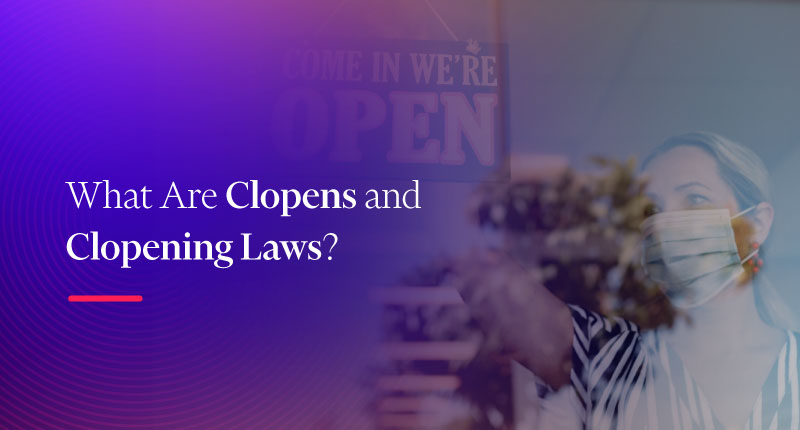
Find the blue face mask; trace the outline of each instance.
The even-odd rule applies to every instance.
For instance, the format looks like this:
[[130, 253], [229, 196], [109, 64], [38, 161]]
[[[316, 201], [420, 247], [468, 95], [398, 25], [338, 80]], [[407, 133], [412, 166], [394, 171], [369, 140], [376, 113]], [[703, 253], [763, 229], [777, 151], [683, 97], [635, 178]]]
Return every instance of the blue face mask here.
[[728, 209], [691, 210], [668, 212], [657, 214], [646, 219], [642, 225], [644, 240], [643, 262], [648, 275], [651, 279], [659, 284], [674, 306], [684, 309], [699, 306], [707, 302], [740, 277], [744, 271], [742, 264], [758, 252], [756, 250], [744, 259], [740, 259], [731, 222], [733, 218], [742, 216], [756, 207], [752, 207], [731, 217]]

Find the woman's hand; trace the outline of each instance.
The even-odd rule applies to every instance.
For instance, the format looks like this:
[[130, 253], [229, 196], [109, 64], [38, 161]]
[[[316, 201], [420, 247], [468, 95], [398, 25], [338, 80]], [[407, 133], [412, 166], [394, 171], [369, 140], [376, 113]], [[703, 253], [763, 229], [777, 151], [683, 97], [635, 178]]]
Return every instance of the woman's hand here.
[[551, 386], [557, 388], [568, 383], [571, 369], [572, 333], [572, 318], [566, 305], [548, 291], [541, 283], [537, 273], [526, 269], [506, 254], [494, 251], [466, 259], [456, 271], [458, 275], [451, 283], [458, 289], [473, 316], [489, 334], [488, 338], [499, 338], [505, 347], [514, 351], [533, 372]]

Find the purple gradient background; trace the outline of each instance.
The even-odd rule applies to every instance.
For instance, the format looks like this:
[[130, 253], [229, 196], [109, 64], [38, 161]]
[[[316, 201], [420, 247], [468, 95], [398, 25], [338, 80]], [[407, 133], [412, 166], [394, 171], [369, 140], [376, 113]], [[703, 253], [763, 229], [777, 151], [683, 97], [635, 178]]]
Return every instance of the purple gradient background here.
[[[107, 428], [211, 428], [285, 429], [362, 428], [363, 394], [354, 378], [371, 348], [364, 342], [377, 334], [374, 309], [364, 292], [383, 275], [380, 253], [368, 253], [371, 243], [358, 239], [357, 231], [370, 224], [375, 230], [396, 221], [403, 213], [368, 217], [363, 211], [298, 211], [287, 221], [268, 211], [235, 211], [221, 202], [217, 210], [76, 210], [64, 181], [110, 180], [119, 189], [148, 187], [162, 197], [171, 180], [186, 188], [215, 188], [220, 195], [232, 181], [258, 179], [270, 187], [360, 187], [354, 180], [326, 178], [327, 165], [321, 160], [289, 165], [269, 150], [266, 123], [269, 95], [276, 89], [263, 77], [277, 66], [277, 59], [265, 54], [276, 41], [318, 21], [312, 3], [236, 2], [57, 2], [11, 1], [0, 5], [0, 190], [2, 194], [0, 266], [0, 428]], [[132, 269], [120, 270], [118, 262], [72, 261], [63, 248], [69, 234], [99, 229], [102, 239], [181, 240], [188, 230], [194, 239], [238, 240], [240, 232], [253, 232], [254, 238], [319, 240], [330, 231], [340, 236], [331, 261], [264, 263], [235, 261], [231, 269], [218, 270], [209, 262], [134, 262]], [[142, 294], [143, 303], [68, 303], [69, 294]]]

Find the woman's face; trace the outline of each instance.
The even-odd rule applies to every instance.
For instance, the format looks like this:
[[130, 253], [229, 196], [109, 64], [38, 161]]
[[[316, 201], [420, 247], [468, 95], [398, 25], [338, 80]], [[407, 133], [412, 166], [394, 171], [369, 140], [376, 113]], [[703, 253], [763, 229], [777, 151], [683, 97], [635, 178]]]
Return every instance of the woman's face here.
[[716, 160], [704, 150], [693, 146], [679, 146], [653, 159], [648, 165], [644, 172], [645, 176], [649, 179], [647, 195], [654, 203], [656, 213], [682, 210], [697, 209], [728, 208], [732, 215], [740, 210], [733, 192], [724, 180], [720, 177]]

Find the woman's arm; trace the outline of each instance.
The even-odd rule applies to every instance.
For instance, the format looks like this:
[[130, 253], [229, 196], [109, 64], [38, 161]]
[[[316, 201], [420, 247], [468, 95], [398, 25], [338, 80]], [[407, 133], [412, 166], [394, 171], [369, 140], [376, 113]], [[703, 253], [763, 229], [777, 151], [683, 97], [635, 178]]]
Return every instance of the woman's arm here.
[[[551, 386], [557, 388], [569, 383], [571, 367], [573, 328], [571, 313], [566, 305], [547, 290], [533, 274], [507, 256], [499, 253], [493, 253], [469, 260], [459, 273], [459, 279], [455, 283], [472, 314], [485, 329], [498, 333], [505, 346], [516, 352], [533, 372]], [[461, 278], [461, 272], [470, 274]]]

